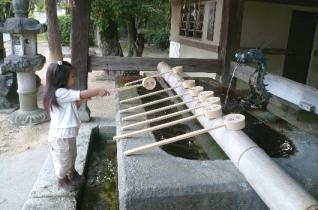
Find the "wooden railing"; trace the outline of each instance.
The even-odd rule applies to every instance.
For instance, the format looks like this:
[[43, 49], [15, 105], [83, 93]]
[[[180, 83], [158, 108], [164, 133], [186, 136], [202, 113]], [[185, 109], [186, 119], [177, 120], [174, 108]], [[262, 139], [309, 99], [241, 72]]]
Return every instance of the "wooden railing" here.
[[185, 72], [198, 72], [217, 73], [221, 73], [221, 61], [217, 59], [207, 59], [185, 58], [162, 58], [140, 57], [128, 57], [106, 56], [102, 56], [90, 55], [89, 58], [88, 70], [102, 70], [123, 71], [127, 70], [150, 71], [157, 71], [157, 66], [159, 62], [165, 62], [171, 66], [177, 66], [182, 65]]

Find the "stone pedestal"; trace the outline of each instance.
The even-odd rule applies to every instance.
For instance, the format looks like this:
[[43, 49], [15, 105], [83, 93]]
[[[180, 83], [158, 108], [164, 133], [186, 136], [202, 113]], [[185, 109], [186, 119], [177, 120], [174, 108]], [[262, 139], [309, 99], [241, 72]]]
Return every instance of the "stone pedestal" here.
[[31, 123], [36, 124], [50, 120], [49, 119], [48, 113], [42, 109], [39, 109], [37, 105], [37, 97], [36, 80], [35, 71], [31, 71], [27, 72], [17, 72], [18, 90], [20, 106], [20, 109], [10, 115], [10, 121], [15, 124], [21, 125]]
[[90, 112], [91, 114], [89, 107], [88, 109], [87, 103], [83, 103], [83, 105], [82, 103], [78, 111], [80, 120], [83, 122], [89, 122], [90, 120]]

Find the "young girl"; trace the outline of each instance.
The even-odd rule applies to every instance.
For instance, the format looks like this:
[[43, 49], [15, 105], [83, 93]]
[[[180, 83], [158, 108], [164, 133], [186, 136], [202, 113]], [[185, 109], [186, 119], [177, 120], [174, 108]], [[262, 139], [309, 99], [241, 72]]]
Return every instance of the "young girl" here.
[[79, 107], [81, 102], [89, 99], [95, 96], [105, 96], [111, 94], [106, 90], [102, 88], [84, 90], [80, 91], [72, 89], [75, 83], [75, 79], [76, 77], [75, 72], [71, 64], [65, 61], [58, 61], [58, 63], [51, 63], [47, 69], [46, 78], [46, 89], [43, 102], [45, 109], [50, 113], [51, 121], [48, 140], [50, 152], [52, 156], [55, 172], [58, 178], [58, 185], [68, 191], [72, 191], [78, 189], [81, 184], [85, 181], [84, 177], [79, 175], [74, 166], [77, 153], [76, 144], [76, 138], [80, 125], [80, 121], [77, 108]]

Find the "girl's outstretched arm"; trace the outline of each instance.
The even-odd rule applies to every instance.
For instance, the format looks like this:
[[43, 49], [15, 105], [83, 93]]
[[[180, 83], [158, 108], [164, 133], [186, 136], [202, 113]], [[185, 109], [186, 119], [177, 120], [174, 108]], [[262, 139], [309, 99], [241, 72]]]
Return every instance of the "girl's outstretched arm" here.
[[93, 89], [89, 89], [80, 91], [80, 99], [88, 99], [92, 97], [99, 96], [106, 96], [110, 95], [109, 91], [105, 90], [107, 89], [99, 88], [95, 88]]

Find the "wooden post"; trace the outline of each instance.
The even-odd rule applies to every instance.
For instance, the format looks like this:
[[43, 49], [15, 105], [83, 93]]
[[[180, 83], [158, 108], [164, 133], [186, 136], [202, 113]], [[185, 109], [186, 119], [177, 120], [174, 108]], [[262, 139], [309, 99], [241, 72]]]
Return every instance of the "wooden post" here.
[[[221, 32], [220, 55], [222, 66], [221, 81], [224, 86], [228, 86], [231, 78], [231, 67], [230, 69], [231, 60], [233, 60], [235, 53], [240, 47], [240, 40], [241, 34], [242, 22], [244, 7], [244, 0], [224, 0], [223, 2], [222, 25]], [[233, 81], [232, 88], [235, 87], [235, 81]]]
[[[72, 10], [72, 30], [71, 57], [71, 61], [73, 66], [76, 71], [77, 75], [76, 86], [79, 90], [87, 89], [88, 71], [89, 40], [88, 42], [89, 37], [90, 7], [90, 0], [75, 0], [74, 8]], [[86, 102], [80, 108], [79, 113], [82, 121], [89, 121], [90, 117], [90, 112], [88, 108]]]

